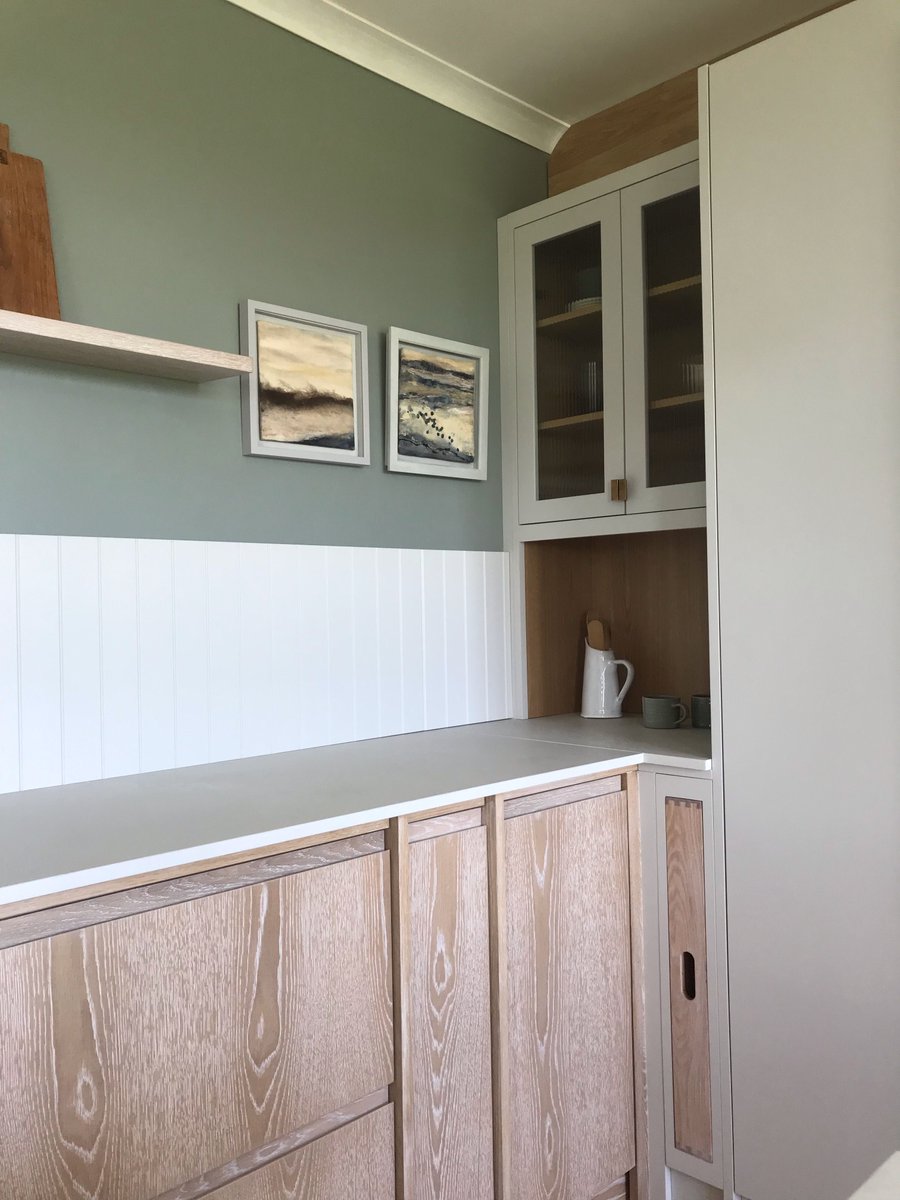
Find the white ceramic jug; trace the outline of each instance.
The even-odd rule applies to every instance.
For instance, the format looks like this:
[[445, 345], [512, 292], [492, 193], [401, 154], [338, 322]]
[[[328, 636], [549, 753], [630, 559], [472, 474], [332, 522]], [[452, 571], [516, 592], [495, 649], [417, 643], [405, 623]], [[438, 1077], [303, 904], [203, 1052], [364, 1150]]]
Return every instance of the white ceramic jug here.
[[[586, 641], [582, 707], [582, 716], [590, 718], [613, 718], [622, 716], [622, 702], [634, 680], [634, 666], [626, 660], [616, 658], [612, 650], [599, 650], [592, 647]], [[626, 670], [625, 684], [620, 686], [618, 666], [624, 666]]]

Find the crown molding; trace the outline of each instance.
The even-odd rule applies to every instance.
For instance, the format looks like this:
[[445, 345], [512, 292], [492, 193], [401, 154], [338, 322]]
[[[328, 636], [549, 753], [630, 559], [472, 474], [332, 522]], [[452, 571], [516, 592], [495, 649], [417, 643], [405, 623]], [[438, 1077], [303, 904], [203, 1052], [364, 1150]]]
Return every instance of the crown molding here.
[[327, 0], [227, 0], [232, 4], [447, 107], [548, 153], [568, 127], [568, 123], [542, 111]]

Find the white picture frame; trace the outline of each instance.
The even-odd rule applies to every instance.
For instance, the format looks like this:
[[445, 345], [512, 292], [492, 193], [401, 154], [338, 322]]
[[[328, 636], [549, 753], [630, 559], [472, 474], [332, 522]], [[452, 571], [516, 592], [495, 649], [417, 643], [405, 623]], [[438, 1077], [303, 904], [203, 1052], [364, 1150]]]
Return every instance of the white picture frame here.
[[[489, 349], [396, 327], [391, 327], [388, 336], [385, 434], [387, 469], [392, 472], [427, 475], [468, 480], [485, 480], [487, 475]], [[446, 403], [446, 390], [435, 382], [426, 369], [415, 380], [411, 358], [404, 361], [404, 352], [421, 356], [424, 363], [433, 355], [439, 372], [454, 379], [450, 388], [458, 387], [464, 404]], [[465, 412], [469, 387], [466, 367], [455, 371], [448, 361], [453, 359], [472, 364], [472, 418]], [[440, 401], [437, 405], [431, 403], [430, 390], [434, 390]], [[471, 461], [465, 461], [471, 444]], [[412, 398], [409, 392], [418, 390], [418, 396]]]
[[[244, 455], [366, 467], [370, 463], [367, 326], [262, 302], [247, 300], [240, 305], [240, 336], [242, 352], [253, 359], [253, 371], [241, 383], [243, 451]], [[342, 410], [349, 404], [350, 415]]]

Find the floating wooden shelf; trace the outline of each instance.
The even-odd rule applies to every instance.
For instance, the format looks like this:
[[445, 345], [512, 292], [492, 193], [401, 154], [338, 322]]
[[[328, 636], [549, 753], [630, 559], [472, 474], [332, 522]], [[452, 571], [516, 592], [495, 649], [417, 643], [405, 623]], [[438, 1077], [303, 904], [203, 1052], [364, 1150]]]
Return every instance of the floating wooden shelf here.
[[648, 297], [655, 297], [669, 295], [691, 289], [695, 289], [700, 287], [702, 280], [701, 275], [696, 275], [669, 283], [649, 288], [647, 292]]
[[602, 421], [605, 414], [601, 411], [587, 413], [561, 418], [552, 419], [545, 421], [539, 423], [538, 428], [542, 431], [574, 426], [592, 422]]
[[702, 392], [668, 397], [650, 401], [649, 406], [651, 411], [701, 404], [705, 395]]
[[598, 302], [541, 319], [536, 322], [537, 329], [551, 328], [555, 326], [567, 326], [584, 318], [596, 316], [602, 312], [602, 302]]
[[0, 309], [0, 352], [43, 358], [55, 361], [187, 381], [200, 382], [251, 374], [252, 359], [245, 356], [91, 327]]

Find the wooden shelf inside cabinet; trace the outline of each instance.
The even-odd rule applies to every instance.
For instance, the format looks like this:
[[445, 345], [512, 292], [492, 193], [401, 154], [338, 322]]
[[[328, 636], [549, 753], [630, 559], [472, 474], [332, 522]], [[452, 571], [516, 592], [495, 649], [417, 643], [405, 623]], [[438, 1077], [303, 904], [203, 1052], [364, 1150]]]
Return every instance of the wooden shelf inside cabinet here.
[[672, 396], [649, 401], [649, 409], [653, 411], [699, 405], [702, 405], [704, 398], [704, 394], [701, 392]]
[[248, 376], [252, 370], [252, 359], [246, 356], [101, 329], [0, 309], [0, 352], [29, 356], [78, 365], [83, 365], [192, 382], [204, 382], [231, 377]]
[[545, 317], [535, 321], [537, 333], [546, 333], [571, 340], [585, 340], [597, 337], [599, 328], [597, 319], [602, 312], [602, 302], [583, 305], [579, 308]]
[[701, 288], [702, 278], [700, 274], [649, 288], [647, 292], [648, 297], [653, 298], [678, 294], [688, 290]]
[[601, 421], [604, 419], [604, 413], [600, 411], [547, 420], [539, 423], [538, 429], [542, 431], [573, 427], [589, 423]]

